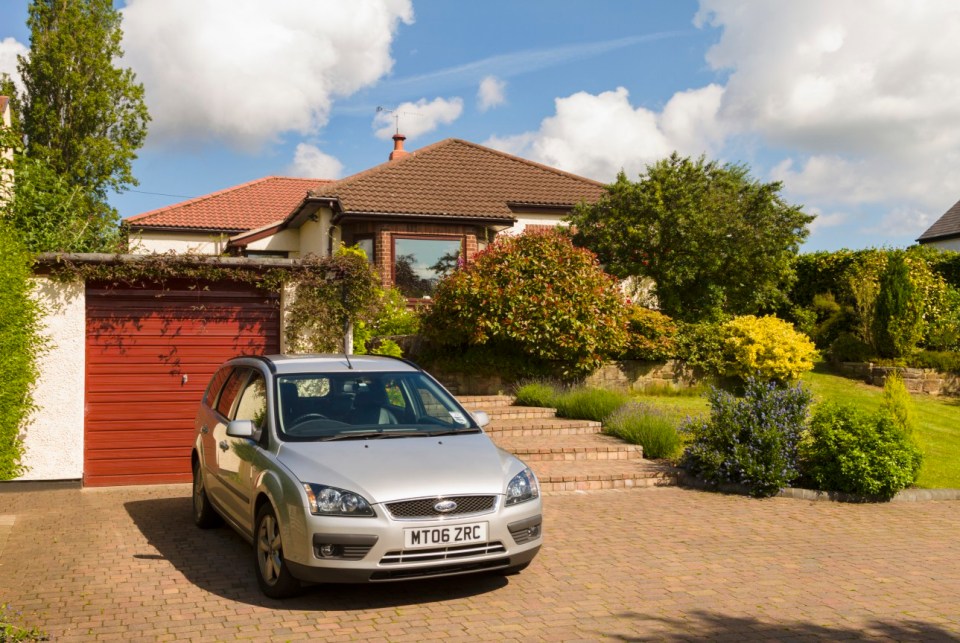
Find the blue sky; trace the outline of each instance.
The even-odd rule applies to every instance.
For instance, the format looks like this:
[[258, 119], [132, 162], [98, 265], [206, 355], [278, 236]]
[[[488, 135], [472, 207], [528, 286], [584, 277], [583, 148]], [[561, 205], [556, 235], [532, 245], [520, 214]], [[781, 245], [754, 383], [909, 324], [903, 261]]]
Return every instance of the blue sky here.
[[[546, 0], [463, 2], [440, 0], [275, 0], [129, 0], [123, 3], [126, 58], [145, 86], [153, 122], [148, 140], [133, 168], [141, 184], [111, 201], [125, 217], [271, 174], [338, 178], [386, 161], [396, 114], [409, 151], [452, 136], [473, 141], [606, 182], [622, 167], [634, 180], [645, 166], [674, 151], [749, 165], [756, 179], [784, 181], [786, 198], [818, 216], [804, 250], [908, 245], [960, 197], [960, 71], [960, 3], [949, 0], [906, 3], [899, 0], [812, 0], [788, 3], [747, 0]], [[29, 47], [25, 0], [0, 2], [0, 71], [14, 72], [16, 55]]]

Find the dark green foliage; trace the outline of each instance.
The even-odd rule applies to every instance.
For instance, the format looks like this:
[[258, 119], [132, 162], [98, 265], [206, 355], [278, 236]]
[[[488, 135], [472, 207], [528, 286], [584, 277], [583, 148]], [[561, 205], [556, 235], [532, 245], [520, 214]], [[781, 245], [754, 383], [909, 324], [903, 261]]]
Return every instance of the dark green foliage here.
[[[490, 366], [518, 377], [543, 375], [555, 369], [570, 379], [597, 368], [608, 355], [620, 353], [626, 337], [626, 308], [615, 279], [601, 270], [593, 254], [572, 244], [567, 236], [556, 230], [500, 237], [465, 266], [439, 283], [431, 309], [422, 322], [423, 332], [439, 355], [459, 361], [473, 359], [470, 354], [483, 353]], [[518, 367], [517, 371], [504, 370], [507, 366]]]
[[708, 394], [711, 410], [709, 419], [688, 420], [680, 429], [690, 434], [691, 440], [683, 455], [683, 466], [692, 473], [715, 485], [730, 483], [744, 484], [754, 496], [771, 496], [789, 484], [799, 474], [796, 467], [798, 447], [812, 396], [810, 392], [800, 385], [785, 387], [751, 378], [747, 381], [743, 398], [737, 398], [722, 390], [714, 389]]
[[644, 458], [670, 458], [677, 455], [680, 445], [679, 433], [673, 421], [662, 411], [648, 405], [637, 403], [630, 403], [621, 407], [606, 420], [604, 428], [606, 432], [632, 443], [642, 445]]
[[659, 361], [671, 359], [676, 357], [678, 348], [676, 338], [678, 331], [677, 324], [668, 316], [653, 310], [637, 305], [633, 305], [629, 308], [628, 329], [628, 338], [621, 358], [651, 361]]
[[873, 331], [879, 356], [893, 358], [908, 355], [915, 349], [922, 336], [924, 304], [923, 293], [919, 291], [910, 278], [910, 270], [901, 253], [893, 253], [880, 279], [880, 289], [877, 297]]
[[683, 360], [690, 366], [701, 369], [709, 375], [721, 375], [725, 370], [725, 336], [722, 323], [710, 322], [692, 324], [679, 324], [676, 338], [677, 346], [677, 357]]
[[872, 346], [864, 342], [852, 334], [848, 333], [843, 333], [831, 344], [828, 353], [830, 360], [834, 362], [863, 362], [868, 361], [875, 356], [875, 352]]
[[869, 414], [852, 405], [831, 403], [822, 403], [815, 411], [811, 422], [809, 439], [804, 442], [801, 448], [802, 466], [805, 478], [811, 480], [817, 489], [884, 498], [890, 498], [916, 480], [922, 466], [922, 453], [900, 429], [893, 417], [886, 411]]
[[4, 266], [0, 274], [0, 371], [3, 375], [0, 385], [0, 480], [7, 480], [20, 476], [24, 471], [20, 464], [22, 453], [21, 432], [25, 429], [33, 408], [31, 393], [38, 374], [36, 360], [46, 345], [40, 334], [40, 311], [34, 299], [30, 297], [31, 260], [15, 236], [6, 226], [0, 225], [0, 265]]
[[682, 321], [698, 321], [733, 314], [750, 314], [779, 307], [786, 300], [785, 293], [794, 279], [793, 260], [813, 218], [781, 199], [781, 183], [761, 183], [750, 177], [746, 166], [686, 159], [675, 154], [647, 168], [635, 184], [621, 172], [598, 203], [578, 206], [568, 220], [577, 227], [575, 242], [596, 252], [604, 266], [614, 275], [650, 277], [654, 282], [661, 311]]
[[960, 374], [960, 352], [956, 351], [936, 351], [922, 350], [911, 356], [910, 365], [914, 367], [932, 369], [946, 373], [956, 373]]

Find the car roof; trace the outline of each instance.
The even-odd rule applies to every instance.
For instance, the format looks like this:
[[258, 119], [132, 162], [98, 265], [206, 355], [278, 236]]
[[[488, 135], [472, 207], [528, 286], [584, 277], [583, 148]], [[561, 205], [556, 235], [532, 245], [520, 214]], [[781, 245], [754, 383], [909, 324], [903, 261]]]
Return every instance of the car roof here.
[[340, 373], [385, 372], [415, 372], [419, 370], [416, 366], [409, 362], [395, 358], [370, 355], [358, 355], [350, 356], [349, 363], [344, 354], [312, 354], [308, 355], [268, 355], [263, 358], [273, 364], [273, 370], [278, 374], [301, 373], [327, 373], [336, 372]]

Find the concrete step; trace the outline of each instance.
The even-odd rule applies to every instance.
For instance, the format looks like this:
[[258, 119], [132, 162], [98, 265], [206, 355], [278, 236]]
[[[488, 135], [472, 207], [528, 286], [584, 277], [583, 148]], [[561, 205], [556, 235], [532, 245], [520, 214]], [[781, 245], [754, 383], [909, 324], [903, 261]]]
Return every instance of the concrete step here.
[[596, 434], [602, 431], [602, 424], [598, 422], [557, 418], [526, 418], [524, 419], [495, 419], [483, 429], [494, 439], [501, 437], [574, 435]]
[[493, 437], [495, 443], [528, 463], [554, 461], [595, 461], [600, 460], [613, 461], [642, 460], [643, 456], [642, 447], [627, 443], [618, 438], [600, 434], [585, 434], [581, 435], [506, 436]]
[[542, 490], [546, 492], [611, 489], [621, 489], [677, 485], [679, 470], [666, 464], [648, 460], [626, 461], [583, 461], [561, 462], [551, 461], [531, 462], [530, 465], [537, 475]]

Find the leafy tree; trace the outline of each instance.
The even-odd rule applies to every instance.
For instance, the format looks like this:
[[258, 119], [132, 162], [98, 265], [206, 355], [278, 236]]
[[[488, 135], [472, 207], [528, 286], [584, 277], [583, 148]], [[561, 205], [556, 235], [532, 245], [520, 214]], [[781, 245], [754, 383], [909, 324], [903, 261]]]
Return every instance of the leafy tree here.
[[760, 183], [749, 176], [746, 166], [686, 159], [675, 154], [648, 167], [637, 182], [630, 182], [622, 171], [596, 204], [580, 204], [568, 219], [576, 228], [575, 242], [594, 251], [610, 273], [620, 277], [641, 276], [654, 280], [660, 307], [665, 314], [686, 322], [735, 314], [751, 314], [775, 308], [786, 300], [785, 291], [794, 279], [793, 260], [813, 218], [782, 199], [780, 182]]
[[19, 68], [26, 90], [18, 99], [22, 112], [18, 131], [12, 132], [21, 144], [14, 144], [15, 194], [9, 216], [14, 227], [22, 232], [28, 249], [35, 251], [56, 250], [86, 251], [108, 249], [118, 240], [118, 213], [107, 203], [108, 190], [120, 191], [137, 183], [130, 166], [144, 140], [149, 117], [143, 99], [144, 91], [131, 70], [113, 66], [121, 56], [121, 17], [110, 0], [34, 0], [29, 9], [28, 25], [31, 30], [31, 52], [29, 57], [19, 57]]

